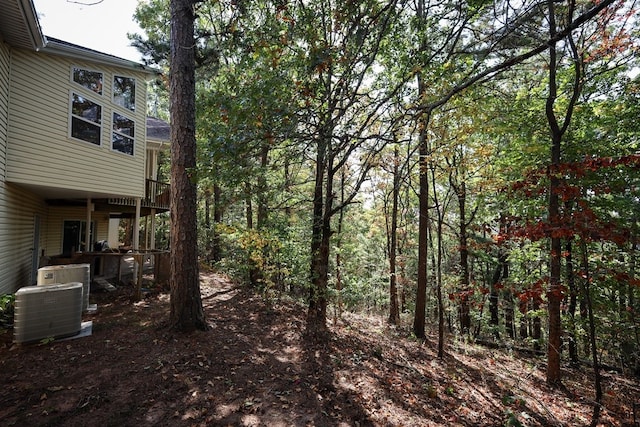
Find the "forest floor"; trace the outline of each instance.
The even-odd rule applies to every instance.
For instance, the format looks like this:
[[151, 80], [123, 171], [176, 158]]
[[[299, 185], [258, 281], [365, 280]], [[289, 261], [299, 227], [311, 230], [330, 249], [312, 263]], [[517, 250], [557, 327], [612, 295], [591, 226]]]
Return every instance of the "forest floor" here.
[[[453, 341], [447, 344], [445, 358], [436, 358], [434, 337], [424, 342], [410, 338], [409, 327], [389, 328], [382, 317], [349, 314], [330, 327], [331, 337], [325, 344], [309, 344], [304, 338], [305, 308], [286, 299], [265, 301], [261, 296], [214, 273], [203, 272], [201, 289], [210, 331], [182, 335], [168, 330], [169, 298], [167, 293], [153, 292], [142, 301], [131, 303], [132, 288], [124, 286], [111, 293], [93, 293], [90, 299], [98, 305], [98, 311], [82, 320], [93, 320], [92, 335], [78, 339], [27, 345], [12, 344], [11, 331], [0, 332], [0, 425], [103, 426], [500, 426], [587, 426], [591, 420], [593, 391], [590, 368], [563, 367], [564, 390], [552, 389], [545, 384], [544, 358]], [[639, 379], [611, 372], [604, 372], [604, 406], [599, 425], [614, 426], [633, 425], [633, 403], [640, 403]]]

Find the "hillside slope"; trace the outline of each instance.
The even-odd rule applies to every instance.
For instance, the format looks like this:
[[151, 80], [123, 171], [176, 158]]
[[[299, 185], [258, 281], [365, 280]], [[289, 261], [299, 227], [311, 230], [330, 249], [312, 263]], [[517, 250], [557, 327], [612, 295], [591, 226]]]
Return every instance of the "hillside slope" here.
[[[92, 316], [94, 330], [90, 337], [36, 345], [13, 345], [9, 331], [0, 336], [0, 425], [64, 425], [271, 426], [491, 426], [499, 425], [560, 426], [587, 425], [590, 421], [592, 395], [590, 372], [566, 367], [564, 391], [549, 389], [544, 382], [544, 359], [464, 344], [449, 343], [444, 360], [435, 358], [434, 341], [421, 342], [409, 339], [407, 330], [389, 328], [380, 317], [349, 315], [331, 327], [332, 339], [324, 345], [308, 345], [304, 339], [304, 307], [285, 300], [266, 302], [253, 292], [212, 273], [202, 274], [202, 293], [210, 331], [183, 335], [167, 331], [168, 294], [156, 293], [137, 303], [130, 303], [130, 288], [121, 288], [116, 292], [91, 295], [98, 304], [98, 312]], [[600, 425], [632, 425], [632, 404], [640, 401], [638, 380], [605, 372], [605, 407]]]

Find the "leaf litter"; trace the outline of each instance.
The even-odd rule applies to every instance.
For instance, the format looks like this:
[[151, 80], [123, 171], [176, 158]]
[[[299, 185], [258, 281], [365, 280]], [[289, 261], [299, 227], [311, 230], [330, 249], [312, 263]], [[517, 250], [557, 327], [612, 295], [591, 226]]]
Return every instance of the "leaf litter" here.
[[[564, 366], [564, 389], [554, 389], [545, 385], [545, 358], [487, 348], [451, 339], [447, 344], [445, 358], [437, 359], [435, 333], [425, 341], [411, 339], [409, 326], [389, 327], [382, 316], [347, 314], [330, 326], [331, 338], [325, 343], [309, 343], [304, 339], [305, 307], [286, 298], [264, 300], [256, 291], [236, 285], [223, 276], [208, 271], [202, 273], [201, 290], [210, 331], [182, 335], [168, 330], [169, 297], [159, 290], [147, 296], [143, 304], [131, 304], [132, 289], [124, 286], [112, 293], [93, 293], [100, 310], [92, 316], [93, 335], [76, 340], [38, 345], [13, 345], [10, 330], [0, 336], [0, 425], [14, 426], [41, 425], [80, 426], [88, 425], [185, 426], [569, 426], [590, 424], [592, 408], [593, 390], [590, 368]], [[633, 403], [640, 403], [639, 378], [604, 372], [605, 399], [599, 426], [633, 426]]]

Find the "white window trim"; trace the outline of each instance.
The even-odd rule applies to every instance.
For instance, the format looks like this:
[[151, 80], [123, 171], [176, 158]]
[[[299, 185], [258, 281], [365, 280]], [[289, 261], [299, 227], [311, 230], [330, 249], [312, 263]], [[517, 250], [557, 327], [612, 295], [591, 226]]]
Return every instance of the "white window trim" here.
[[[102, 147], [104, 136], [104, 118], [105, 108], [103, 104], [94, 100], [90, 97], [73, 90], [69, 90], [68, 113], [68, 138], [74, 141], [79, 141], [94, 147]], [[73, 115], [73, 95], [75, 94], [81, 96], [100, 106], [101, 108], [101, 117], [100, 124], [87, 120], [79, 116]], [[98, 145], [92, 142], [77, 138], [73, 136], [72, 125], [73, 125], [72, 121], [74, 117], [98, 127], [100, 130], [100, 136]]]
[[[137, 78], [129, 75], [119, 74], [113, 73], [111, 81], [111, 100], [114, 107], [126, 111], [130, 114], [135, 114], [138, 102], [138, 98], [137, 94], [138, 90], [138, 82]], [[115, 77], [120, 77], [129, 79], [133, 80], [134, 84], [134, 98], [135, 96], [134, 105], [134, 109], [132, 110], [117, 103], [116, 104], [115, 83]]]
[[[106, 89], [105, 82], [107, 74], [101, 70], [83, 67], [78, 65], [72, 65], [70, 68], [70, 80], [72, 84], [76, 87], [81, 89], [93, 95], [93, 96], [97, 96], [104, 97]], [[87, 71], [99, 73], [102, 75], [102, 93], [98, 93], [75, 81], [74, 78], [74, 69], [81, 69]]]
[[[136, 139], [135, 135], [137, 131], [137, 123], [135, 119], [131, 117], [128, 113], [124, 113], [121, 111], [114, 108], [111, 112], [111, 131], [109, 135], [110, 141], [111, 151], [119, 154], [129, 156], [127, 157], [131, 158], [135, 157], [136, 153]], [[133, 122], [134, 126], [134, 131], [132, 136], [127, 135], [119, 132], [113, 129], [114, 119], [114, 114], [118, 114]], [[133, 153], [129, 154], [113, 148], [113, 133], [123, 136], [123, 137], [132, 139], [133, 145]], [[131, 113], [131, 111], [127, 110]]]

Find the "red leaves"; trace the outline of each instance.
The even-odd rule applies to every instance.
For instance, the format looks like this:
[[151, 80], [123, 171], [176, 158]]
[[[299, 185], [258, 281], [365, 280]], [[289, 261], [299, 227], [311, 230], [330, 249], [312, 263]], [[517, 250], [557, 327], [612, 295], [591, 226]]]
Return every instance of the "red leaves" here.
[[555, 218], [545, 218], [541, 216], [517, 223], [513, 223], [508, 233], [499, 235], [493, 239], [500, 245], [511, 238], [536, 241], [548, 238], [567, 239], [577, 237], [589, 241], [609, 241], [622, 246], [628, 240], [629, 232], [625, 224], [613, 222], [610, 218], [603, 218], [594, 210], [599, 202], [603, 200], [600, 196], [612, 194], [619, 197], [629, 190], [624, 178], [617, 181], [614, 178], [627, 175], [625, 169], [640, 169], [640, 153], [617, 158], [607, 157], [587, 157], [580, 161], [553, 165], [528, 172], [524, 179], [511, 185], [509, 191], [522, 193], [526, 198], [540, 198], [548, 193], [550, 177], [556, 177], [560, 181], [554, 192], [564, 204], [564, 210]]
[[469, 289], [462, 290], [455, 292], [449, 294], [449, 299], [452, 301], [461, 302], [465, 302], [469, 300], [473, 295], [475, 290], [467, 288]]
[[526, 313], [526, 302], [533, 301], [538, 303], [542, 303], [542, 299], [543, 289], [548, 282], [548, 278], [542, 278], [535, 282], [530, 286], [524, 290], [516, 294], [517, 297], [520, 301], [520, 310]]
[[625, 272], [615, 272], [614, 275], [614, 279], [619, 282], [638, 287], [640, 287], [640, 279], [636, 278]]

